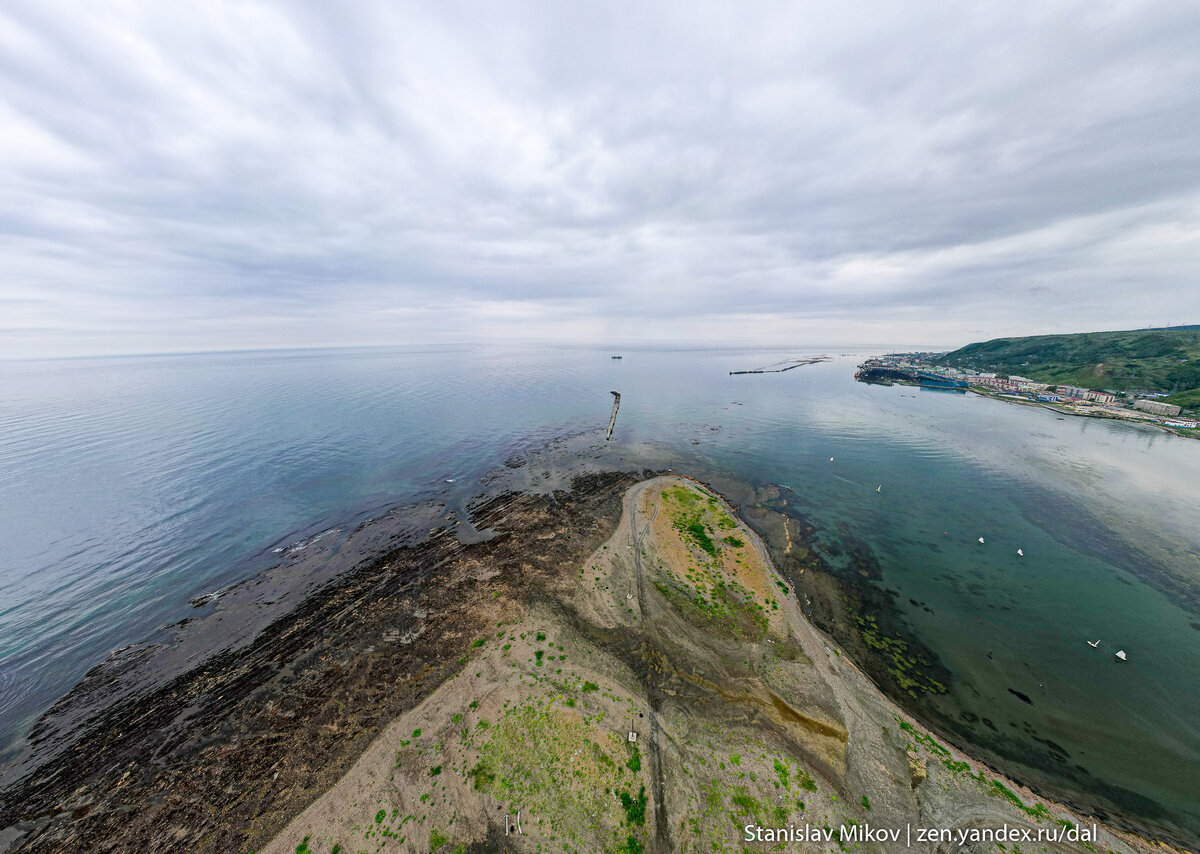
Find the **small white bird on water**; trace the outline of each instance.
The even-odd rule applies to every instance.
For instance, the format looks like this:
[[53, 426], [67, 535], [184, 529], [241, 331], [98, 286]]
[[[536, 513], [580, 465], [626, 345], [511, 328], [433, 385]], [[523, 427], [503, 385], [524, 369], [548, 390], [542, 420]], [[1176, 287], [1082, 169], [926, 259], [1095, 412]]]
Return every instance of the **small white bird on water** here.
[[834, 462], [834, 457], [830, 457], [830, 462]]
[[1023, 556], [1023, 550], [1019, 548], [1017, 551], [1018, 556]]
[[877, 488], [877, 493], [880, 493], [882, 488], [880, 484]]
[[979, 536], [978, 541], [980, 544], [984, 544], [985, 541], [983, 537], [980, 537]]

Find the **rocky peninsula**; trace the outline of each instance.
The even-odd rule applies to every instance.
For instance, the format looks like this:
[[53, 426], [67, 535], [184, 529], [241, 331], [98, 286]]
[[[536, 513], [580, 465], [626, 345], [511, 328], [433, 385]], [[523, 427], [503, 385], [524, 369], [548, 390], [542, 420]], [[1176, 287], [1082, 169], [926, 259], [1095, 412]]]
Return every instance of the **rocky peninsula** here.
[[[812, 626], [814, 584], [831, 584], [806, 557], [804, 530], [771, 509], [778, 487], [732, 505], [710, 485], [650, 471], [581, 473], [559, 489], [496, 494], [470, 509], [476, 537], [459, 537], [450, 523], [413, 542], [396, 542], [324, 582], [245, 644], [217, 653], [146, 692], [124, 694], [65, 737], [59, 750], [0, 794], [0, 851], [418, 852], [847, 850], [992, 851], [1165, 851], [1170, 849], [1033, 793], [938, 739], [878, 690], [936, 690], [936, 665], [897, 664], [868, 679], [835, 640]], [[855, 623], [853, 598], [833, 593], [817, 602], [823, 621]], [[780, 575], [756, 529], [787, 559]], [[847, 638], [880, 638], [885, 631], [859, 625]], [[1002, 827], [1016, 834], [998, 848], [994, 833]]]

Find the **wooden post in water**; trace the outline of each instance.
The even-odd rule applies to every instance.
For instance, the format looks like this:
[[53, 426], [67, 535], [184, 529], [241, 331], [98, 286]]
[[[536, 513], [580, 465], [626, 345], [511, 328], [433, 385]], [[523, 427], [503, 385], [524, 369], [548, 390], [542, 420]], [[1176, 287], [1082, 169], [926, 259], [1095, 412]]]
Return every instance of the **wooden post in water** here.
[[612, 435], [621, 399], [621, 395], [615, 391], [611, 391], [611, 393], [615, 398], [609, 423], [606, 434], [606, 441], [610, 440]]

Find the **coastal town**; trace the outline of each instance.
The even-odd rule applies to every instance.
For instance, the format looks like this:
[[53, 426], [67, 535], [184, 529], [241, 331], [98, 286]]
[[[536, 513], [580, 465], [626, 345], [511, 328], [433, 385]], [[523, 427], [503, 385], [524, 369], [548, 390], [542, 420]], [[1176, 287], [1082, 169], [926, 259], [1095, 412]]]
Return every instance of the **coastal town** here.
[[897, 383], [952, 391], [971, 392], [1019, 403], [1046, 407], [1066, 415], [1114, 419], [1152, 424], [1182, 435], [1200, 437], [1200, 423], [1195, 414], [1161, 399], [1168, 396], [1166, 392], [1084, 388], [1074, 385], [1048, 383], [1016, 375], [993, 372], [981, 372], [936, 364], [937, 353], [901, 353], [872, 358], [860, 364], [855, 378], [862, 382], [889, 385]]

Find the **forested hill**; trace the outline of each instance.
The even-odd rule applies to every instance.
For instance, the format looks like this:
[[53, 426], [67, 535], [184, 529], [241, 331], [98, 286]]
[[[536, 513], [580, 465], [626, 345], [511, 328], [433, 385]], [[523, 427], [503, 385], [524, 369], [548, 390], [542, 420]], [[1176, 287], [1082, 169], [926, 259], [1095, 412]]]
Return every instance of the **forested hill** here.
[[1041, 381], [1068, 384], [1097, 389], [1144, 390], [1200, 394], [1200, 325], [1153, 329], [1004, 338], [968, 345], [938, 358], [940, 364], [1020, 375]]

